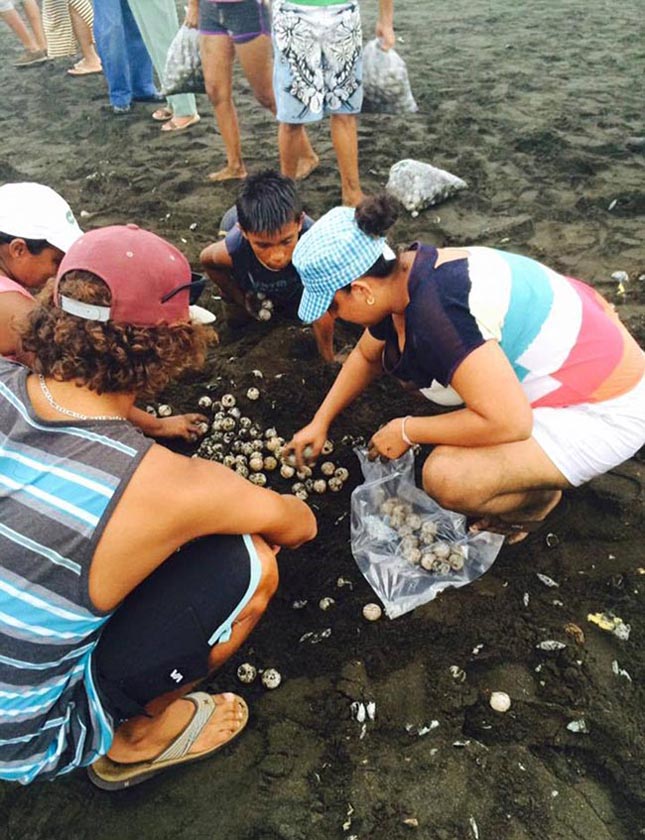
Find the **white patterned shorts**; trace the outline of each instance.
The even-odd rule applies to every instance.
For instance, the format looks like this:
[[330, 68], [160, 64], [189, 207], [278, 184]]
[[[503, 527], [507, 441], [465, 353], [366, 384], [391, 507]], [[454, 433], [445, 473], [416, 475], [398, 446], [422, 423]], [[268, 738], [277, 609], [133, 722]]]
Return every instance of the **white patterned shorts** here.
[[317, 121], [330, 114], [359, 114], [362, 106], [362, 35], [359, 8], [355, 1], [320, 7], [300, 5], [283, 0], [274, 0], [273, 9], [274, 86], [277, 108], [277, 119], [283, 123], [301, 124]]

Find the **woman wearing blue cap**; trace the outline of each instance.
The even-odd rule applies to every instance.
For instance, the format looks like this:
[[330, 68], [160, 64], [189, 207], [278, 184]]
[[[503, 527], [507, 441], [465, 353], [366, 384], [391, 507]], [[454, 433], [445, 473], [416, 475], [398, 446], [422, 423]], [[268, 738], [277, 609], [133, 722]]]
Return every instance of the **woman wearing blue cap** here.
[[423, 488], [444, 506], [479, 518], [477, 526], [506, 533], [514, 543], [536, 528], [560, 500], [563, 490], [583, 483], [629, 459], [645, 442], [645, 356], [608, 303], [590, 287], [528, 258], [487, 247], [437, 248], [416, 243], [396, 256], [383, 236], [396, 219], [396, 204], [384, 194], [364, 201], [355, 209], [338, 207], [323, 216], [299, 241], [292, 258], [305, 288], [298, 315], [309, 323], [325, 312], [367, 328], [311, 422], [295, 435], [290, 445], [300, 461], [306, 445], [317, 455], [335, 417], [384, 371], [432, 398], [438, 382], [462, 407], [438, 416], [396, 417], [373, 435], [368, 446], [372, 457], [397, 458], [416, 443], [435, 446], [423, 467]]

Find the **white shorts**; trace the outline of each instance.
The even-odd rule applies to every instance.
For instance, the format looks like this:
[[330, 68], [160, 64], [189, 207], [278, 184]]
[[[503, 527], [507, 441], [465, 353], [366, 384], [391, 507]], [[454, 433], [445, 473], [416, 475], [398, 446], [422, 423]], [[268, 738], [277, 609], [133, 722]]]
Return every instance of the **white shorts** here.
[[562, 408], [538, 407], [533, 410], [533, 437], [571, 485], [578, 486], [628, 460], [645, 444], [645, 377], [639, 384], [622, 396], [598, 403], [588, 403]]
[[14, 3], [10, 0], [0, 0], [0, 13], [11, 11], [14, 7]]

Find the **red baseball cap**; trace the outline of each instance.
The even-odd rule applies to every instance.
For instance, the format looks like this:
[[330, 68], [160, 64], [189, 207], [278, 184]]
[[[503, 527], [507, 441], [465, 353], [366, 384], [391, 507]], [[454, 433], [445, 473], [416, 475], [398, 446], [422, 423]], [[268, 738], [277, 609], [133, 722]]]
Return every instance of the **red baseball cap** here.
[[[144, 326], [154, 326], [160, 323], [173, 323], [189, 320], [189, 290], [191, 283], [191, 268], [185, 256], [174, 246], [162, 238], [133, 224], [101, 228], [85, 233], [68, 250], [58, 269], [54, 291], [54, 303], [65, 312], [87, 320], [108, 321]], [[106, 283], [112, 293], [109, 307], [78, 301], [59, 293], [59, 284], [64, 275], [73, 270], [83, 270], [93, 273]]]

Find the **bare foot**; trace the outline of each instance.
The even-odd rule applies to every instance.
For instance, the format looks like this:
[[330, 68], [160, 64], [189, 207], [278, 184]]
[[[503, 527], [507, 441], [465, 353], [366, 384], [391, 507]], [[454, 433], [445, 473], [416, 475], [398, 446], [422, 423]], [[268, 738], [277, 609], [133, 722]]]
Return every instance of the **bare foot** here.
[[319, 166], [320, 160], [318, 156], [314, 154], [312, 157], [304, 158], [299, 159], [294, 180], [304, 180]]
[[206, 177], [206, 179], [211, 182], [218, 182], [237, 179], [243, 179], [247, 177], [247, 172], [244, 166], [234, 167], [228, 165], [220, 170], [210, 173]]
[[[135, 763], [152, 759], [165, 750], [190, 721], [195, 713], [195, 706], [190, 700], [178, 699], [169, 705], [162, 714], [144, 722], [145, 734], [137, 739], [123, 734], [128, 727], [128, 722], [118, 729], [108, 754], [111, 760], [122, 764]], [[231, 693], [215, 695], [216, 708], [208, 722], [189, 750], [189, 754], [193, 753], [197, 754], [214, 748], [228, 741], [239, 728], [246, 716], [246, 710], [236, 695]]]
[[504, 535], [506, 539], [506, 545], [512, 545], [521, 542], [532, 532], [540, 528], [546, 518], [559, 503], [562, 497], [562, 491], [548, 492], [548, 500], [542, 505], [515, 511], [508, 514], [497, 516], [485, 516], [473, 523], [468, 529], [473, 532], [488, 531]]
[[101, 73], [102, 71], [102, 66], [100, 62], [91, 62], [83, 58], [77, 62], [67, 71], [69, 75], [85, 75]]

